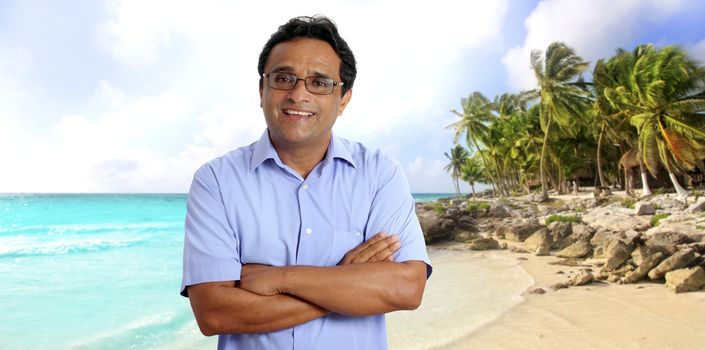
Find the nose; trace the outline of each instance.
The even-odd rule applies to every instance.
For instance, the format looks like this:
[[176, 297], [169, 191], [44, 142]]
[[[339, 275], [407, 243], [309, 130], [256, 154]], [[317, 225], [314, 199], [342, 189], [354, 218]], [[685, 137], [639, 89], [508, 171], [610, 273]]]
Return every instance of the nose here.
[[290, 101], [294, 103], [309, 102], [311, 96], [305, 86], [305, 81], [302, 79], [296, 82], [294, 88], [290, 90], [288, 96], [287, 96]]

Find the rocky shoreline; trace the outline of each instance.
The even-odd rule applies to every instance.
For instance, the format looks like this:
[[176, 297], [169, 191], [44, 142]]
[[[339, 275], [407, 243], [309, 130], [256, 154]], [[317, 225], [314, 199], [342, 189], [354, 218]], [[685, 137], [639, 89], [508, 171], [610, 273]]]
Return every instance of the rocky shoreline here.
[[[448, 241], [463, 242], [462, 249], [477, 250], [507, 249], [513, 252], [546, 256], [551, 255], [561, 259], [555, 263], [580, 267], [580, 272], [550, 287], [555, 290], [602, 281], [608, 283], [629, 284], [647, 281], [664, 283], [671, 290], [677, 293], [703, 290], [705, 286], [705, 197], [692, 198], [686, 203], [677, 200], [674, 194], [664, 194], [645, 197], [638, 200], [618, 193], [604, 197], [594, 197], [589, 191], [578, 195], [556, 196], [548, 202], [538, 203], [527, 197], [469, 199], [465, 198], [442, 199], [435, 202], [417, 203], [417, 213], [428, 245]], [[532, 293], [543, 294], [543, 288], [535, 288]]]

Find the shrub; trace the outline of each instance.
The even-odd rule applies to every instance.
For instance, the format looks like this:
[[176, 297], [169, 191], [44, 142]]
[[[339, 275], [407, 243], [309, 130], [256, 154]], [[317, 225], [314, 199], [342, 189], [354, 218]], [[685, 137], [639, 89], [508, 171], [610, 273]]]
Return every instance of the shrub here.
[[490, 206], [490, 204], [486, 202], [478, 202], [468, 201], [467, 204], [467, 209], [465, 209], [469, 212], [481, 211], [485, 211], [489, 210]]
[[671, 215], [669, 213], [665, 213], [663, 214], [658, 214], [653, 216], [650, 222], [651, 226], [653, 227], [658, 226], [661, 220]]
[[573, 222], [578, 223], [582, 222], [582, 220], [580, 216], [566, 216], [556, 215], [552, 215], [545, 219], [545, 225], [549, 225], [553, 222]]
[[627, 197], [622, 200], [622, 206], [630, 209], [634, 209], [635, 207], [635, 203], [634, 199]]
[[443, 203], [439, 202], [434, 202], [431, 204], [431, 208], [438, 214], [441, 215], [445, 213], [445, 207]]

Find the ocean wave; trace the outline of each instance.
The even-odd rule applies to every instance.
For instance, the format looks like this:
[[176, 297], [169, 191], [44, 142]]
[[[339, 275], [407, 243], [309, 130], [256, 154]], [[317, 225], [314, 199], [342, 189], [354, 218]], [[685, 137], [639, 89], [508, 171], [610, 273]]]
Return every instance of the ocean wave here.
[[118, 232], [158, 232], [166, 230], [175, 229], [182, 230], [184, 223], [180, 221], [176, 222], [158, 222], [136, 223], [125, 224], [121, 223], [80, 224], [47, 224], [19, 226], [0, 227], [0, 233], [21, 234], [34, 233], [56, 235], [70, 233], [95, 233]]
[[112, 249], [128, 247], [137, 245], [145, 241], [141, 239], [98, 239], [76, 240], [62, 240], [47, 242], [38, 242], [35, 240], [19, 239], [12, 242], [5, 240], [0, 242], [0, 258], [57, 255], [88, 252], [104, 251]]
[[69, 345], [69, 349], [141, 349], [148, 348], [173, 340], [172, 338], [174, 331], [193, 321], [191, 314], [187, 312], [164, 312], [159, 314], [147, 316], [128, 323], [123, 326], [106, 331], [98, 333]]

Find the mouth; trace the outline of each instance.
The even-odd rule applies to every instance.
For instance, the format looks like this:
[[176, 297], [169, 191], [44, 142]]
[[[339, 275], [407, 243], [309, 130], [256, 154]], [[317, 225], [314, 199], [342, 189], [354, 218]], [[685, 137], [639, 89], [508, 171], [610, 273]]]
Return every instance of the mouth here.
[[309, 118], [315, 115], [316, 113], [308, 111], [296, 109], [286, 108], [287, 109], [283, 109], [283, 112], [286, 116], [299, 119], [305, 118]]

